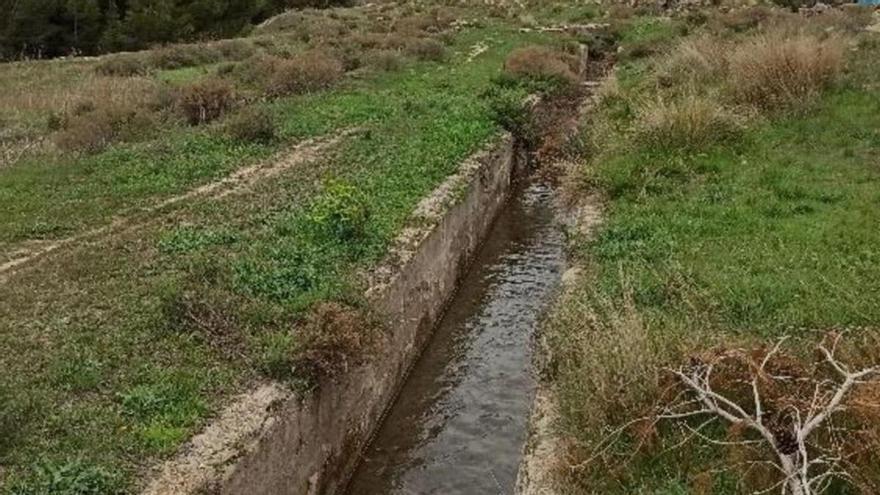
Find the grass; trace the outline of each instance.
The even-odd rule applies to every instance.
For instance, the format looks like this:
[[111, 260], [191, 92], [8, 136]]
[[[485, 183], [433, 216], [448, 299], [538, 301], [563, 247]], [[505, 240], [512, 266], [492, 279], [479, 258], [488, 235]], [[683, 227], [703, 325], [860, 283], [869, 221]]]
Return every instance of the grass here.
[[[131, 490], [143, 468], [170, 455], [236, 392], [264, 376], [303, 382], [314, 366], [322, 374], [350, 357], [339, 349], [370, 347], [366, 334], [351, 333], [351, 319], [362, 312], [358, 274], [380, 258], [419, 200], [456, 169], [459, 163], [499, 131], [481, 95], [492, 85], [507, 54], [519, 45], [549, 41], [549, 35], [489, 24], [457, 33], [444, 61], [407, 61], [399, 71], [367, 73], [329, 90], [278, 98], [258, 105], [274, 122], [276, 139], [244, 141], [228, 137], [224, 118], [215, 125], [164, 128], [156, 139], [138, 143], [117, 143], [98, 153], [25, 159], [0, 170], [0, 207], [5, 212], [0, 234], [4, 249], [38, 238], [61, 238], [108, 224], [113, 217], [138, 221], [137, 225], [62, 251], [16, 274], [0, 290], [0, 335], [1, 392], [11, 399], [0, 405], [0, 428], [14, 427], [16, 434], [0, 443], [0, 463], [5, 467], [4, 490], [13, 493], [108, 493]], [[353, 127], [360, 129], [324, 156], [222, 199], [196, 198], [149, 214], [144, 208], [266, 158], [299, 141]], [[465, 56], [477, 41], [486, 41], [491, 48], [471, 64]], [[330, 329], [315, 326], [324, 318], [337, 323]], [[74, 485], [54, 487], [54, 478]]]
[[[880, 233], [873, 225], [879, 200], [880, 169], [876, 166], [880, 104], [870, 88], [877, 75], [874, 51], [850, 52], [849, 70], [841, 76], [838, 62], [826, 64], [819, 56], [804, 57], [822, 68], [804, 70], [821, 77], [776, 73], [774, 84], [804, 88], [782, 106], [753, 104], [775, 96], [778, 85], [765, 85], [744, 103], [741, 84], [727, 85], [725, 78], [749, 77], [706, 55], [725, 45], [736, 60], [755, 50], [762, 37], [748, 32], [716, 37], [700, 48], [686, 39], [672, 54], [625, 60], [615, 79], [600, 92], [602, 99], [588, 124], [592, 155], [577, 173], [579, 187], [601, 192], [606, 201], [604, 222], [592, 238], [573, 237], [572, 252], [586, 270], [578, 283], [560, 300], [546, 328], [552, 361], [547, 370], [563, 416], [559, 425], [568, 446], [560, 463], [580, 466], [559, 477], [565, 490], [575, 493], [752, 493], [777, 481], [775, 472], [747, 472], [732, 465], [736, 452], [694, 438], [682, 445], [686, 434], [669, 422], [649, 427], [642, 421], [623, 429], [620, 437], [608, 436], [627, 421], [651, 416], [664, 399], [671, 381], [661, 368], [676, 367], [713, 348], [761, 348], [784, 336], [792, 337], [792, 358], [813, 367], [812, 347], [829, 331], [848, 331], [863, 358], [875, 363], [879, 355], [874, 344], [880, 320], [880, 257], [876, 256]], [[876, 488], [876, 459], [860, 459], [854, 483], [837, 480], [828, 493], [873, 493]], [[780, 42], [771, 57], [757, 53], [749, 62], [772, 72], [784, 65], [796, 72], [810, 65], [778, 62], [791, 48]], [[808, 51], [824, 51], [822, 40], [791, 37], [786, 39]], [[734, 434], [722, 426], [703, 431], [709, 437], [724, 439]], [[719, 115], [733, 115], [737, 126], [719, 125]], [[682, 59], [694, 61], [684, 72], [682, 68]], [[604, 451], [608, 438], [617, 439]]]

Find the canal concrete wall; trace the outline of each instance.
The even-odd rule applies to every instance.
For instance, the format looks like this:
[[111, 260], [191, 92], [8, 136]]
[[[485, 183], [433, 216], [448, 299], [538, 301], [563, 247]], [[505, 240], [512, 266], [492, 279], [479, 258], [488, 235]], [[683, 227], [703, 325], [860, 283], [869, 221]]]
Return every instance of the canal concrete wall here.
[[378, 426], [452, 296], [471, 259], [507, 199], [514, 176], [526, 162], [512, 137], [506, 134], [461, 164], [459, 170], [419, 204], [407, 225], [395, 242], [384, 260], [372, 271], [363, 275], [368, 281], [367, 299], [384, 320], [386, 331], [376, 354], [363, 365], [334, 380], [322, 383], [313, 393], [297, 395], [280, 384], [266, 383], [234, 399], [216, 420], [184, 447], [179, 456], [158, 467], [143, 491], [144, 495], [197, 494], [310, 495], [340, 493], [357, 465], [359, 455]]

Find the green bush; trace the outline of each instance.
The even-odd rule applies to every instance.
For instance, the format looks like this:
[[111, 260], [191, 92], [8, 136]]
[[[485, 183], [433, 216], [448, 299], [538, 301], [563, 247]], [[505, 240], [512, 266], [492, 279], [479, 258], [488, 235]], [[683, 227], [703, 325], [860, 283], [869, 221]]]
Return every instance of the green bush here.
[[509, 79], [501, 78], [496, 80], [494, 85], [483, 96], [494, 121], [502, 128], [508, 131], [518, 138], [529, 142], [533, 142], [536, 132], [532, 120], [531, 111], [526, 92]]
[[292, 334], [288, 331], [276, 331], [265, 334], [260, 340], [260, 352], [259, 363], [260, 371], [268, 377], [276, 380], [283, 381], [290, 380], [293, 376], [295, 364], [295, 342]]
[[346, 243], [363, 239], [366, 235], [366, 229], [370, 216], [370, 210], [362, 195], [354, 186], [341, 182], [329, 182], [322, 194], [312, 203], [309, 213], [308, 219], [317, 234], [323, 237]]

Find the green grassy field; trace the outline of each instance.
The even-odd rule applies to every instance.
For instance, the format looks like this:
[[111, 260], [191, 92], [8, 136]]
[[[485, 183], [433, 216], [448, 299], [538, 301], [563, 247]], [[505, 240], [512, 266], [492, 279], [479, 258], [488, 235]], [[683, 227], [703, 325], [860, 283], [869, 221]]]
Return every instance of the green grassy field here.
[[[243, 142], [225, 134], [224, 122], [195, 127], [174, 124], [139, 142], [119, 142], [95, 153], [55, 153], [31, 155], [0, 169], [0, 240], [7, 256], [21, 246], [67, 238], [110, 225], [110, 229], [81, 239], [11, 272], [0, 290], [0, 367], [5, 371], [0, 379], [0, 460], [3, 488], [10, 493], [116, 493], [133, 489], [143, 468], [172, 453], [234, 394], [257, 380], [276, 378], [308, 386], [309, 373], [295, 359], [305, 345], [297, 334], [307, 310], [328, 301], [359, 309], [362, 286], [357, 274], [380, 258], [419, 200], [457, 169], [462, 160], [500, 132], [483, 94], [493, 86], [508, 53], [520, 45], [554, 43], [552, 34], [519, 32], [513, 24], [491, 20], [450, 34], [442, 61], [404, 58], [398, 71], [360, 71], [330, 89], [254, 103], [272, 116], [277, 136], [268, 142]], [[311, 158], [263, 181], [255, 180], [224, 196], [201, 195], [156, 208], [163, 201], [220, 179], [249, 165], [284, 161], [291, 147], [310, 138], [340, 136], [338, 141]], [[157, 72], [157, 78], [179, 82], [204, 77], [214, 69], [198, 67]], [[478, 42], [489, 48], [470, 61], [469, 55]]]
[[[551, 363], [546, 371], [562, 412], [558, 432], [570, 442], [560, 468], [562, 493], [748, 493], [769, 488], [780, 479], [777, 471], [755, 465], [769, 458], [763, 448], [727, 447], [712, 442], [737, 439], [722, 420], [705, 426], [700, 437], [694, 432], [708, 416], [694, 419], [688, 430], [671, 421], [640, 420], [619, 431], [621, 425], [657, 414], [672, 400], [673, 380], [667, 369], [698, 360], [714, 350], [752, 349], [757, 352], [786, 335], [785, 358], [816, 371], [814, 346], [832, 331], [851, 341], [848, 355], [855, 363], [876, 363], [880, 288], [880, 230], [875, 228], [880, 197], [880, 101], [876, 94], [876, 35], [861, 33], [850, 41], [845, 70], [833, 84], [786, 107], [761, 114], [736, 100], [738, 87], [726, 85], [723, 66], [711, 82], [691, 87], [678, 80], [668, 83], [677, 57], [693, 56], [693, 45], [671, 45], [655, 54], [624, 48], [616, 79], [600, 89], [597, 107], [585, 124], [587, 164], [574, 172], [574, 196], [600, 192], [604, 203], [604, 222], [591, 237], [573, 236], [572, 253], [584, 271], [577, 285], [559, 301], [546, 329]], [[852, 477], [834, 481], [826, 493], [873, 493], [878, 481], [875, 454], [866, 454], [846, 466]], [[861, 425], [845, 444], [849, 450], [870, 442], [878, 423], [860, 412], [843, 420]], [[717, 62], [696, 57], [686, 67], [699, 77]], [[748, 43], [749, 32], [728, 34], [716, 30], [711, 33], [731, 43]], [[856, 403], [871, 404], [872, 385], [866, 385]], [[706, 52], [712, 52], [704, 38], [696, 38]]]

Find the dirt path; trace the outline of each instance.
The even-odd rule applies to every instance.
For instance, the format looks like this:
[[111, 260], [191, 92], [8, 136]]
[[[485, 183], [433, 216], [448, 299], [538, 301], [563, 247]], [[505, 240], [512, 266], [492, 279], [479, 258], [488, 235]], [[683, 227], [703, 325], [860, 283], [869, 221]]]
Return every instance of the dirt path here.
[[326, 152], [336, 146], [347, 137], [359, 131], [359, 128], [349, 128], [330, 136], [307, 140], [262, 162], [237, 170], [231, 174], [218, 180], [195, 188], [167, 199], [122, 218], [116, 218], [107, 225], [89, 230], [79, 234], [58, 240], [37, 242], [29, 241], [25, 246], [14, 247], [8, 259], [0, 264], [0, 282], [4, 282], [18, 270], [41, 258], [70, 247], [115, 233], [124, 232], [145, 224], [151, 216], [163, 210], [197, 198], [218, 199], [247, 190], [259, 182], [275, 177], [296, 166], [317, 160]]

